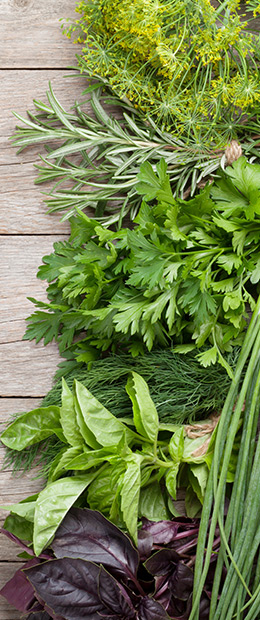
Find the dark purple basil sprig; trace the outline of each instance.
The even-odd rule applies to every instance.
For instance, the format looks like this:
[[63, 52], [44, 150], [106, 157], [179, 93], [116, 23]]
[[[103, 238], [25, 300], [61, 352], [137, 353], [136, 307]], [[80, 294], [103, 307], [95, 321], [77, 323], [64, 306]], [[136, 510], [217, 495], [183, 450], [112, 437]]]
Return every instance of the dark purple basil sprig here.
[[[25, 614], [27, 620], [87, 620], [166, 620], [173, 619], [186, 620], [190, 612], [193, 583], [193, 571], [189, 564], [193, 565], [193, 558], [188, 551], [182, 554], [172, 547], [185, 547], [184, 541], [194, 541], [192, 551], [194, 555], [198, 530], [198, 520], [181, 519], [177, 522], [165, 521], [154, 523], [144, 520], [139, 539], [141, 555], [146, 557], [146, 562], [141, 561], [139, 552], [133, 545], [130, 538], [98, 512], [87, 509], [72, 508], [68, 513], [58, 530], [49, 550], [40, 556], [31, 558], [2, 589], [1, 594], [12, 604]], [[209, 603], [208, 595], [204, 592], [201, 604], [201, 620], [207, 620]], [[5, 532], [19, 543], [21, 547], [31, 555], [33, 549], [9, 533]], [[149, 552], [145, 554], [143, 546], [144, 541]]]

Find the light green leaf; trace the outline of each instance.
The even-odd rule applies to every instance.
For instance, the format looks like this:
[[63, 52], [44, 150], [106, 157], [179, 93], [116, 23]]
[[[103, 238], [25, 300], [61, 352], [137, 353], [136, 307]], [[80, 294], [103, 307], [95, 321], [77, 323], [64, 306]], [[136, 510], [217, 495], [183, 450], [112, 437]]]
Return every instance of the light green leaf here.
[[175, 432], [172, 436], [170, 441], [169, 444], [169, 452], [171, 457], [174, 462], [179, 464], [182, 459], [183, 454], [184, 450], [184, 427], [180, 426]]
[[199, 517], [200, 515], [202, 506], [193, 489], [190, 484], [186, 490], [185, 497], [185, 505], [187, 517], [193, 519], [191, 518]]
[[158, 414], [154, 403], [150, 395], [149, 388], [145, 380], [136, 372], [132, 372], [129, 377], [126, 387], [126, 390], [133, 404], [133, 415], [135, 426], [138, 432], [139, 433], [150, 440], [154, 443], [157, 439], [159, 424]]
[[144, 517], [152, 521], [166, 520], [169, 516], [167, 511], [162, 493], [160, 486], [158, 482], [153, 482], [153, 483], [141, 489], [140, 493], [139, 508], [139, 518]]
[[64, 475], [65, 471], [69, 469], [68, 464], [79, 455], [82, 451], [82, 446], [75, 446], [69, 448], [58, 456], [57, 462], [55, 458], [53, 465], [50, 470], [48, 479], [48, 483], [54, 481], [58, 478]]
[[137, 527], [139, 503], [140, 491], [141, 472], [140, 469], [143, 458], [140, 454], [132, 453], [131, 457], [128, 457], [126, 464], [126, 470], [123, 476], [121, 490], [120, 489], [121, 503], [121, 508], [124, 520], [128, 530], [134, 541], [137, 545]]
[[16, 504], [15, 504], [7, 506], [0, 506], [0, 509], [9, 511], [13, 514], [18, 515], [22, 517], [28, 521], [32, 522], [34, 521], [34, 517], [36, 504], [36, 499], [32, 501], [21, 502]]
[[15, 450], [20, 451], [31, 445], [39, 442], [54, 434], [62, 441], [65, 441], [60, 422], [60, 411], [59, 407], [53, 406], [49, 406], [36, 409], [21, 415], [2, 433], [1, 438], [2, 442], [8, 447]]
[[68, 443], [72, 446], [79, 446], [80, 444], [84, 444], [84, 441], [78, 425], [76, 413], [74, 406], [74, 399], [73, 395], [66, 382], [64, 378], [62, 378], [62, 405], [60, 409], [60, 419], [64, 435]]
[[[98, 401], [85, 386], [75, 380], [75, 384], [74, 386], [77, 402], [80, 408], [81, 419], [85, 426], [84, 431], [86, 438], [86, 442], [94, 449], [99, 449], [102, 445], [104, 447], [117, 445], [125, 434], [128, 442], [136, 435], [121, 422]], [[90, 439], [93, 444], [91, 446]]]
[[189, 467], [189, 480], [191, 485], [199, 500], [202, 505], [205, 492], [209, 474], [209, 470], [205, 462], [201, 464], [191, 464]]
[[183, 345], [178, 345], [174, 346], [172, 350], [173, 354], [175, 353], [182, 354], [186, 354], [195, 349], [196, 348], [195, 344], [185, 344]]
[[243, 299], [241, 299], [241, 294], [239, 290], [235, 290], [235, 291], [230, 292], [225, 295], [223, 301], [223, 308], [226, 313], [230, 307], [233, 311], [234, 310], [240, 307], [241, 301], [243, 302]]
[[259, 258], [256, 263], [255, 266], [254, 270], [253, 270], [251, 275], [250, 280], [252, 283], [252, 284], [256, 284], [259, 282], [260, 278], [260, 258]]
[[177, 492], [177, 477], [179, 469], [179, 463], [177, 463], [172, 466], [172, 468], [168, 469], [165, 477], [166, 487], [168, 491], [168, 492], [173, 499], [176, 500]]
[[84, 451], [67, 461], [64, 468], [68, 470], [87, 470], [98, 465], [102, 464], [106, 461], [110, 462], [115, 459], [119, 458], [118, 453], [118, 446], [109, 446], [109, 448], [103, 448], [99, 450], [93, 450], [89, 451], [85, 449]]
[[241, 257], [233, 253], [231, 254], [232, 253], [224, 255], [222, 255], [217, 259], [217, 263], [230, 275], [233, 269], [238, 269], [242, 263]]
[[214, 346], [201, 353], [200, 353], [196, 356], [202, 366], [206, 367], [212, 364], [215, 364], [217, 359], [217, 354], [218, 352], [216, 346]]
[[233, 249], [238, 255], [242, 255], [243, 253], [244, 245], [246, 238], [246, 229], [241, 229], [243, 230], [239, 230], [235, 231], [232, 239], [232, 243]]
[[10, 514], [5, 520], [3, 527], [10, 532], [22, 540], [30, 542], [33, 540], [33, 521], [34, 520], [30, 521], [18, 515], [14, 514]]
[[92, 472], [81, 476], [60, 479], [50, 484], [40, 493], [36, 502], [34, 521], [34, 532], [33, 541], [35, 554], [38, 556], [42, 551], [52, 540], [59, 525], [69, 510], [81, 494], [96, 477], [96, 472]]

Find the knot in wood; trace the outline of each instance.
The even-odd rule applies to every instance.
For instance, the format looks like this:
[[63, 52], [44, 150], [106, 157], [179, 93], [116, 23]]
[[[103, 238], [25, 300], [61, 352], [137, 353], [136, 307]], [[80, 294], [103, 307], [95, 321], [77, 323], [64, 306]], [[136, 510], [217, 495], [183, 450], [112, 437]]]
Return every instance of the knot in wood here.
[[228, 165], [232, 164], [235, 161], [241, 156], [242, 156], [242, 148], [241, 146], [236, 140], [232, 140], [228, 146], [226, 147], [225, 154], [225, 163]]
[[20, 11], [25, 11], [29, 9], [32, 5], [34, 2], [34, 0], [11, 0], [11, 5], [13, 9]]

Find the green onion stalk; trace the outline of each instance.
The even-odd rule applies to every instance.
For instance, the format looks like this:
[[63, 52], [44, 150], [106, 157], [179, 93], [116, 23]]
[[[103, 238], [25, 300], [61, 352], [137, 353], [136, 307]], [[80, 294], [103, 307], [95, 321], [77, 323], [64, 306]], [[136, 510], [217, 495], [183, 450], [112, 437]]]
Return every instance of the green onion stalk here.
[[[213, 458], [202, 511], [195, 566], [193, 602], [189, 620], [199, 620], [199, 603], [212, 557], [214, 537], [217, 525], [220, 531], [221, 543], [213, 582], [209, 620], [227, 620], [235, 619], [258, 620], [260, 607], [260, 588], [259, 584], [260, 566], [259, 554], [260, 536], [259, 516], [260, 512], [260, 494], [258, 490], [260, 475], [260, 438], [258, 432], [260, 378], [260, 297], [258, 298], [244, 341], [230, 388], [225, 401], [216, 434]], [[235, 475], [226, 516], [224, 516], [227, 492], [227, 475], [232, 451], [238, 430], [241, 426], [241, 439]], [[247, 364], [247, 369], [241, 386], [240, 379]], [[226, 574], [222, 588], [221, 583], [224, 566]]]

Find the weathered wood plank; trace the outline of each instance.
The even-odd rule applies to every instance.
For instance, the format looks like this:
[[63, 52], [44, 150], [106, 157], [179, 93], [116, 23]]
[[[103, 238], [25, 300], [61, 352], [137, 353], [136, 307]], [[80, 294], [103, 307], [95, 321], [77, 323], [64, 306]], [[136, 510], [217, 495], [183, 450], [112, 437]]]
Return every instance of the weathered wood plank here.
[[52, 386], [52, 380], [58, 364], [61, 360], [55, 343], [52, 343], [45, 347], [40, 343], [37, 345], [28, 341], [14, 343], [2, 344], [0, 348], [0, 364], [1, 368], [0, 387], [0, 394], [4, 397], [18, 396], [35, 397], [44, 396]]
[[27, 109], [34, 110], [33, 99], [40, 99], [47, 103], [47, 98], [45, 94], [48, 89], [48, 84], [51, 79], [55, 93], [66, 109], [70, 108], [86, 86], [86, 81], [84, 77], [64, 78], [65, 71], [18, 71], [0, 71], [1, 88], [0, 93], [0, 107], [1, 111], [0, 130], [1, 147], [0, 152], [1, 187], [0, 206], [0, 234], [43, 234], [64, 233], [68, 232], [68, 224], [60, 222], [60, 215], [47, 215], [42, 192], [47, 192], [51, 185], [34, 186], [34, 181], [37, 175], [34, 164], [40, 161], [37, 153], [45, 154], [44, 148], [40, 146], [25, 149], [21, 154], [17, 155], [16, 149], [11, 143], [9, 138], [14, 134], [16, 124], [23, 124], [12, 115], [11, 109], [25, 117]]
[[60, 18], [75, 17], [74, 9], [76, 3], [72, 0], [45, 0], [41, 2], [34, 0], [1, 0], [0, 15], [1, 64], [2, 68], [64, 68], [75, 63], [75, 46], [62, 34], [61, 29]]
[[1, 260], [1, 290], [0, 343], [16, 342], [22, 339], [25, 329], [24, 319], [34, 310], [34, 306], [27, 298], [27, 296], [35, 297], [42, 301], [47, 301], [46, 292], [46, 282], [39, 280], [36, 276], [38, 268], [42, 263], [42, 256], [52, 253], [54, 240], [63, 240], [64, 236], [28, 236], [0, 236]]

